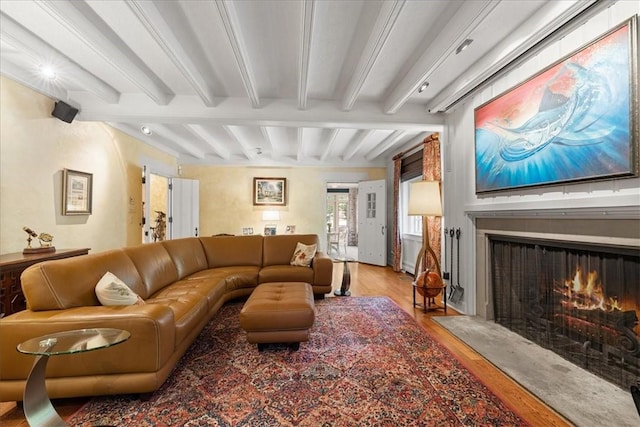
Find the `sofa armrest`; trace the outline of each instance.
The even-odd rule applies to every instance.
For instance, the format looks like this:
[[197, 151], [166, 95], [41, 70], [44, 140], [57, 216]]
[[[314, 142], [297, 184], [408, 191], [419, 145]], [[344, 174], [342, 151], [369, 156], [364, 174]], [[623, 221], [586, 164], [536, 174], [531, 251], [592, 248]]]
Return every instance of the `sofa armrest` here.
[[[26, 378], [34, 362], [34, 357], [20, 353], [16, 350], [17, 345], [29, 339], [57, 332], [79, 329], [100, 328], [114, 328], [126, 330], [132, 334], [130, 339], [114, 348], [118, 355], [118, 363], [109, 363], [107, 369], [108, 373], [123, 372], [140, 372], [157, 370], [170, 358], [175, 349], [175, 324], [172, 310], [168, 307], [154, 304], [146, 304], [131, 306], [91, 306], [79, 307], [62, 310], [36, 311], [25, 310], [0, 319], [0, 380], [20, 380]], [[86, 367], [79, 363], [69, 363], [70, 359], [59, 357], [50, 359], [47, 371], [47, 377], [81, 375]], [[87, 352], [88, 357], [94, 357], [105, 352]], [[100, 373], [93, 367], [88, 370], [93, 374]]]
[[333, 277], [333, 261], [326, 253], [318, 251], [314, 257], [311, 265], [314, 271], [314, 285], [323, 286], [331, 286]]

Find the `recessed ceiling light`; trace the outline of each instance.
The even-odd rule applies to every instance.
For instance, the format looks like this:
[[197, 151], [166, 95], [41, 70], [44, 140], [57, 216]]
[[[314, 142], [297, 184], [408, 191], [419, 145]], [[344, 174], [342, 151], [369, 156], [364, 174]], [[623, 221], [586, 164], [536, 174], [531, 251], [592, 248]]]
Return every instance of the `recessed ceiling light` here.
[[152, 135], [152, 133], [151, 129], [146, 126], [142, 126], [141, 129], [142, 133], [146, 135]]
[[49, 80], [54, 80], [57, 76], [55, 69], [52, 66], [48, 65], [44, 65], [40, 67], [40, 74], [45, 78]]
[[456, 54], [458, 54], [460, 53], [468, 47], [469, 47], [472, 42], [473, 42], [473, 39], [465, 39], [456, 49]]
[[425, 81], [425, 83], [424, 81], [420, 87], [419, 86], [418, 92], [421, 93], [429, 86], [429, 83]]

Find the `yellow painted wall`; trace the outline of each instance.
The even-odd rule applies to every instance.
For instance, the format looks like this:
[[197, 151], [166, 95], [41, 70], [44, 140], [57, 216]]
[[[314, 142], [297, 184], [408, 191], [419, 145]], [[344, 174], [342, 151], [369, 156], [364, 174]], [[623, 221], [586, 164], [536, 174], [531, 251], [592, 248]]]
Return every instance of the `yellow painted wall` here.
[[[255, 234], [262, 234], [267, 223], [277, 225], [277, 234], [284, 234], [287, 225], [295, 225], [297, 234], [319, 234], [324, 251], [326, 234], [326, 186], [328, 182], [356, 182], [362, 180], [386, 179], [386, 168], [331, 168], [309, 167], [273, 168], [202, 166], [183, 166], [183, 178], [200, 180], [200, 234], [205, 236], [223, 233], [240, 235], [243, 227], [253, 227]], [[287, 179], [287, 206], [253, 206], [253, 177], [283, 177]], [[280, 210], [280, 221], [262, 221], [263, 210]]]
[[[103, 123], [74, 120], [70, 125], [50, 116], [55, 101], [4, 77], [0, 77], [0, 253], [20, 252], [26, 245], [27, 234], [21, 228], [27, 225], [39, 233], [46, 232], [54, 236], [54, 245], [58, 248], [90, 247], [93, 252], [139, 244], [142, 240], [140, 222], [142, 217], [141, 168], [149, 158], [173, 171], [177, 169], [176, 159]], [[386, 168], [332, 168], [310, 167], [271, 168], [183, 165], [183, 178], [198, 179], [200, 183], [200, 235], [210, 235], [222, 233], [241, 234], [243, 227], [253, 227], [256, 234], [262, 234], [266, 223], [262, 219], [262, 210], [279, 209], [281, 219], [276, 224], [278, 234], [283, 234], [287, 225], [296, 225], [296, 233], [314, 233], [320, 236], [323, 248], [326, 235], [326, 182], [356, 182], [361, 180], [386, 179]], [[93, 215], [61, 216], [62, 172], [64, 168], [93, 173]], [[253, 177], [287, 177], [287, 206], [272, 208], [252, 206]]]
[[[141, 159], [152, 159], [175, 168], [177, 163], [174, 158], [103, 123], [74, 121], [70, 125], [50, 116], [55, 101], [4, 77], [0, 77], [0, 253], [21, 252], [26, 245], [27, 234], [21, 228], [27, 225], [37, 232], [47, 232], [54, 236], [53, 244], [58, 248], [90, 247], [93, 252], [141, 243], [140, 220], [142, 216], [141, 203]], [[72, 216], [61, 216], [62, 194], [62, 172], [64, 168], [93, 173], [93, 211], [92, 215]]]

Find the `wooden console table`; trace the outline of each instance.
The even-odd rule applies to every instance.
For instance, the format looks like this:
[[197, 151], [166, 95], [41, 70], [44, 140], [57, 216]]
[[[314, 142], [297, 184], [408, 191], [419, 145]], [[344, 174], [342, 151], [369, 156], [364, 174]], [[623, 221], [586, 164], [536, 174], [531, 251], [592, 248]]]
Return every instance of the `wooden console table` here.
[[5, 316], [26, 309], [26, 304], [21, 286], [20, 277], [23, 271], [28, 267], [32, 265], [43, 261], [73, 257], [88, 254], [90, 248], [82, 248], [80, 249], [58, 249], [54, 252], [50, 252], [35, 254], [12, 253], [0, 255], [0, 314]]

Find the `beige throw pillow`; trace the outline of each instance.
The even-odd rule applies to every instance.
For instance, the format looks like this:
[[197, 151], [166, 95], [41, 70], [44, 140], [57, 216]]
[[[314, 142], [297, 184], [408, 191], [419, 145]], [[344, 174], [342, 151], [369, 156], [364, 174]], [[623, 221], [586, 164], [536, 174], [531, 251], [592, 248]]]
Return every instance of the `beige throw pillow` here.
[[310, 245], [306, 245], [298, 242], [292, 258], [290, 264], [292, 265], [309, 267], [314, 256], [315, 256], [317, 248], [317, 244]]
[[105, 306], [126, 305], [145, 304], [144, 300], [134, 292], [121, 280], [116, 276], [110, 272], [105, 273], [96, 286], [95, 291], [97, 297], [101, 304]]

